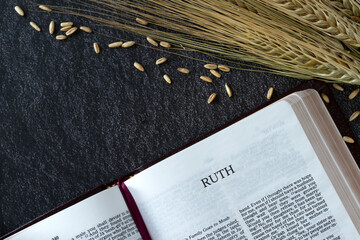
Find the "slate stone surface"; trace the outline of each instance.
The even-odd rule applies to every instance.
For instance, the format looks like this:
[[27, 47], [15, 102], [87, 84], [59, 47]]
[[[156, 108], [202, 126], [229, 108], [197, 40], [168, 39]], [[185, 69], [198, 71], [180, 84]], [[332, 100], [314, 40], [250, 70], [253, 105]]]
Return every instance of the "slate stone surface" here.
[[[299, 84], [299, 80], [263, 73], [236, 70], [225, 74], [211, 84], [200, 81], [199, 76], [208, 74], [201, 62], [142, 46], [149, 46], [144, 39], [116, 30], [105, 28], [76, 17], [39, 12], [28, 0], [1, 1], [0, 6], [0, 114], [1, 118], [0, 149], [1, 178], [0, 183], [0, 235], [5, 234], [73, 198], [101, 184], [111, 181], [207, 132], [266, 101], [266, 92], [269, 87], [275, 87], [275, 95], [286, 91]], [[48, 25], [51, 20], [55, 20], [58, 32], [60, 21], [74, 21], [76, 25], [89, 25], [98, 33], [92, 34], [78, 32], [65, 41], [57, 41], [48, 32]], [[360, 108], [360, 96], [351, 102], [346, 97], [356, 86], [345, 86], [345, 92], [333, 91], [346, 117]], [[107, 49], [107, 44], [118, 39], [106, 35], [114, 36], [124, 40], [135, 40], [141, 44], [128, 49]], [[360, 141], [360, 118], [350, 124], [357, 137]], [[233, 98], [228, 99], [223, 86], [227, 82], [235, 92]], [[215, 60], [201, 54], [186, 52], [187, 56], [210, 61]], [[206, 103], [208, 96], [214, 92], [219, 93], [216, 101], [210, 105]], [[26, 13], [25, 17], [18, 16], [14, 10], [14, 5], [20, 5]], [[30, 27], [29, 21], [35, 21], [44, 30], [39, 33]], [[170, 60], [162, 66], [155, 66], [155, 60], [163, 56]], [[175, 71], [179, 66], [191, 69], [191, 74], [185, 75]], [[134, 61], [140, 62], [145, 68], [146, 72], [139, 72], [133, 66]], [[92, 45], [96, 40], [102, 49], [99, 55], [95, 55]], [[166, 72], [174, 81], [170, 86], [161, 78]], [[62, 3], [50, 0], [45, 3]]]

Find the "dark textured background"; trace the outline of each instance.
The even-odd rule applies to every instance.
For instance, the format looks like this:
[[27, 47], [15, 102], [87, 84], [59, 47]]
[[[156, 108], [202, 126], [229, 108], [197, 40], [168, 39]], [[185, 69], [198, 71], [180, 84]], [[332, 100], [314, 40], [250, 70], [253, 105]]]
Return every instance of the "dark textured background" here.
[[[275, 87], [275, 95], [287, 91], [302, 81], [268, 74], [233, 70], [211, 84], [200, 81], [199, 75], [207, 75], [208, 71], [202, 67], [203, 63], [151, 49], [138, 45], [129, 49], [107, 49], [106, 45], [115, 40], [99, 33], [89, 34], [80, 31], [61, 43], [48, 34], [48, 22], [56, 20], [58, 30], [60, 21], [74, 21], [76, 26], [89, 25], [96, 31], [126, 40], [134, 40], [149, 47], [144, 39], [120, 31], [104, 28], [75, 17], [38, 12], [27, 0], [0, 1], [0, 81], [1, 85], [0, 100], [0, 162], [1, 166], [0, 195], [1, 216], [0, 235], [5, 234], [36, 217], [97, 186], [115, 179], [205, 133], [266, 101], [266, 92], [269, 87]], [[360, 107], [360, 96], [350, 102], [346, 97], [356, 86], [345, 86], [345, 92], [334, 91], [337, 100], [347, 118]], [[350, 124], [359, 141], [360, 135], [360, 118]], [[223, 86], [227, 82], [235, 92], [233, 98], [228, 99]], [[205, 102], [212, 91], [219, 94], [214, 104], [209, 105]], [[18, 16], [13, 9], [15, 5], [20, 5], [26, 13], [26, 18]], [[164, 55], [170, 60], [164, 65], [156, 66], [154, 62]], [[40, 33], [29, 27], [29, 21], [34, 21], [44, 30]], [[95, 40], [101, 45], [101, 53], [96, 55], [91, 45]], [[133, 67], [134, 61], [142, 63], [146, 70], [143, 74]], [[188, 67], [192, 72], [188, 76], [175, 71], [179, 67]], [[161, 77], [167, 72], [174, 81], [170, 86]], [[201, 54], [187, 53], [188, 56], [204, 59], [214, 60]], [[45, 3], [56, 3], [50, 0]]]

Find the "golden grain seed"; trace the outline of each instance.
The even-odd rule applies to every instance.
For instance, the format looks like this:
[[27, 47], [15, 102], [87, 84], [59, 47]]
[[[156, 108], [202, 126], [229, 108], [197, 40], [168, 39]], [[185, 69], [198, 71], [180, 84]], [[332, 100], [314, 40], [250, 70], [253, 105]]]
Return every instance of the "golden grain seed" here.
[[350, 116], [349, 121], [352, 121], [356, 119], [360, 114], [360, 110], [358, 111], [356, 111]]
[[109, 44], [108, 47], [110, 48], [114, 48], [121, 47], [123, 43], [124, 42], [118, 41], [120, 42], [114, 42]]
[[49, 33], [52, 34], [54, 33], [55, 29], [55, 22], [53, 21], [51, 21], [49, 25]]
[[67, 39], [67, 36], [63, 35], [57, 35], [56, 38], [58, 40], [63, 40]]
[[19, 6], [15, 6], [15, 10], [20, 16], [24, 16], [24, 12]]
[[177, 68], [178, 71], [185, 74], [189, 74], [191, 72], [186, 68]]
[[171, 46], [171, 44], [167, 42], [163, 41], [161, 41], [160, 44], [160, 46], [167, 48], [170, 48]]
[[227, 93], [229, 97], [232, 97], [232, 92], [229, 86], [227, 85], [229, 84], [225, 84], [225, 88]]
[[93, 45], [94, 50], [98, 55], [100, 52], [100, 48], [97, 42], [94, 42]]
[[221, 74], [217, 71], [215, 69], [211, 69], [210, 71], [212, 75], [213, 75], [218, 78], [221, 78]]
[[123, 49], [124, 48], [128, 48], [134, 45], [135, 43], [135, 41], [128, 41], [122, 44]]
[[77, 27], [73, 27], [66, 32], [66, 36], [69, 36], [76, 32], [78, 28]]
[[35, 30], [40, 32], [41, 30], [37, 24], [33, 22], [30, 22], [30, 24]]
[[155, 40], [150, 37], [148, 37], [146, 38], [149, 43], [155, 46], [158, 46], [159, 45]]
[[43, 10], [49, 12], [53, 11], [51, 10], [53, 9], [51, 9], [47, 6], [43, 5], [39, 5], [38, 7]]
[[206, 64], [203, 66], [207, 69], [217, 69], [217, 65], [215, 64]]
[[163, 77], [167, 83], [171, 84], [172, 82], [170, 78], [166, 73]]
[[267, 93], [267, 99], [271, 99], [271, 98], [273, 94], [274, 90], [271, 86], [271, 89], [270, 87]]
[[74, 25], [73, 24], [73, 22], [63, 22], [59, 25], [61, 25], [61, 27], [66, 27]]
[[216, 93], [212, 93], [209, 97], [207, 103], [208, 101], [208, 105], [209, 104], [215, 100], [213, 99], [215, 99], [217, 94]]
[[67, 27], [63, 27], [59, 30], [65, 32], [66, 32], [72, 28], [72, 26], [65, 26]]
[[360, 88], [358, 88], [356, 89], [350, 93], [350, 95], [348, 97], [350, 100], [355, 98], [358, 94], [360, 90]]
[[84, 26], [81, 26], [80, 29], [81, 30], [88, 33], [92, 33], [92, 29], [88, 27]]
[[156, 61], [156, 65], [159, 65], [167, 61], [167, 58], [165, 57], [163, 57], [157, 60]]
[[326, 103], [330, 103], [330, 99], [329, 98], [325, 93], [321, 93], [321, 96]]
[[204, 76], [200, 76], [200, 79], [206, 82], [212, 83], [212, 79], [210, 77]]
[[143, 25], [147, 25], [148, 23], [146, 20], [139, 18], [134, 19], [137, 21], [135, 22], [139, 22], [138, 23]]
[[218, 65], [218, 69], [222, 71], [223, 72], [230, 72], [230, 68], [224, 65]]
[[340, 91], [344, 91], [344, 88], [338, 84], [334, 83], [332, 86], [336, 89]]
[[343, 136], [343, 140], [348, 143], [354, 143], [355, 142], [353, 138], [352, 140], [352, 138], [347, 136]]
[[140, 63], [136, 62], [134, 62], [134, 67], [140, 71], [144, 72], [144, 68], [143, 67]]

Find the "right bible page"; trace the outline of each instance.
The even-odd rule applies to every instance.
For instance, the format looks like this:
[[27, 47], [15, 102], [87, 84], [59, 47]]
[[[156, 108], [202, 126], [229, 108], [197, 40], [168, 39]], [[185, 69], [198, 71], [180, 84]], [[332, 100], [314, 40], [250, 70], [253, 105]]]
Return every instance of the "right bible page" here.
[[350, 218], [317, 157], [290, 104], [284, 101], [279, 101], [244, 119], [177, 153], [138, 174], [125, 182], [137, 205], [152, 239], [157, 240], [179, 239], [186, 240], [283, 239], [325, 239], [329, 240], [342, 239], [354, 240], [360, 237]]

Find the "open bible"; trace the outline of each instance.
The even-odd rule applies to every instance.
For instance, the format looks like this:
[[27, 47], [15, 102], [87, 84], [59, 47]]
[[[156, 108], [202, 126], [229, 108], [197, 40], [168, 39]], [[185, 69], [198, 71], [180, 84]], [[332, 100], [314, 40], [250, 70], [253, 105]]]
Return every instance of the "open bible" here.
[[[342, 139], [342, 135], [333, 120], [318, 92], [328, 91], [324, 84], [314, 83], [315, 88], [293, 92], [250, 114], [244, 118], [238, 118], [210, 133], [134, 172], [134, 176], [120, 178], [115, 186], [108, 188], [100, 188], [76, 201], [65, 206], [3, 237], [5, 239], [16, 239], [59, 240], [69, 239], [110, 240], [135, 240], [144, 239], [167, 240], [171, 239], [188, 240], [281, 239], [325, 239], [329, 240], [342, 239], [360, 239], [360, 179], [358, 143], [348, 147]], [[345, 126], [340, 126], [342, 132]]]

